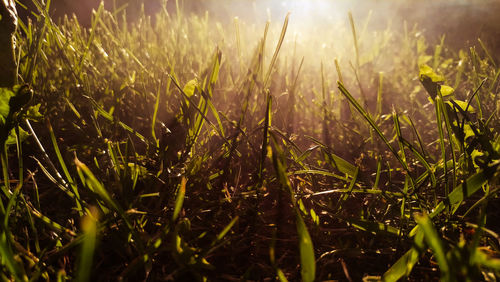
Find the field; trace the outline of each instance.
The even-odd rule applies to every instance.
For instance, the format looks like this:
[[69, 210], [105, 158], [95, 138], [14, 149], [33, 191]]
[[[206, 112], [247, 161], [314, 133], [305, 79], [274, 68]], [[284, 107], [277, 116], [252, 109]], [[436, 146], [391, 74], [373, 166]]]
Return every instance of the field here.
[[19, 20], [16, 36], [17, 84], [0, 89], [0, 129], [2, 176], [0, 199], [0, 276], [2, 280], [155, 281], [395, 281], [399, 280], [496, 281], [500, 276], [500, 116], [498, 48], [485, 37], [463, 46], [449, 45], [445, 35], [432, 38], [418, 25], [407, 22], [393, 25], [349, 12], [319, 26], [285, 13], [282, 18], [252, 22], [240, 17], [222, 21], [210, 13], [193, 13], [179, 2], [164, 2], [154, 14], [136, 10], [133, 21], [127, 18], [127, 8], [98, 6], [87, 27], [76, 17], [52, 18], [48, 4], [34, 0], [31, 20]]

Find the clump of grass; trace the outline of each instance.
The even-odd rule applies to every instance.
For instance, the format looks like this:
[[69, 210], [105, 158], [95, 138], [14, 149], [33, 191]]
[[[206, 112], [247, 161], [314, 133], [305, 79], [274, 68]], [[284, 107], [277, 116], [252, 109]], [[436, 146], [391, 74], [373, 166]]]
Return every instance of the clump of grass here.
[[[28, 86], [2, 90], [3, 129], [1, 217], [4, 226], [0, 234], [1, 274], [4, 279], [157, 280], [312, 280], [377, 278], [389, 281], [405, 278], [477, 279], [499, 276], [500, 268], [496, 258], [499, 227], [488, 219], [490, 209], [497, 207], [498, 173], [500, 146], [497, 92], [499, 72], [489, 54], [480, 55], [474, 48], [455, 54], [447, 48], [444, 40], [436, 46], [429, 46], [416, 28], [405, 27], [402, 35], [388, 30], [370, 31], [368, 18], [360, 30], [351, 14], [348, 25], [332, 29], [332, 33], [290, 39], [289, 15], [282, 24], [268, 23], [261, 28], [235, 20], [234, 29], [220, 25], [208, 15], [189, 15], [179, 4], [174, 14], [165, 7], [152, 18], [144, 13], [134, 23], [128, 23], [124, 10], [108, 11], [102, 5], [94, 12], [90, 29], [80, 26], [77, 18], [66, 17], [56, 24], [48, 15], [48, 6], [33, 0], [38, 10], [33, 21], [21, 23], [18, 36], [19, 79]], [[34, 90], [34, 98], [14, 106], [13, 100], [28, 96]], [[308, 42], [326, 48], [312, 51]], [[338, 45], [324, 38], [346, 42]]]

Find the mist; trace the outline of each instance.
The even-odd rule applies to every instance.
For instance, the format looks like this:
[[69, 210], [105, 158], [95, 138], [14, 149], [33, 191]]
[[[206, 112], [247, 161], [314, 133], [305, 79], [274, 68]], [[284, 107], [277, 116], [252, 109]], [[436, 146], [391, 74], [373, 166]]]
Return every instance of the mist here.
[[[497, 27], [500, 23], [498, 15], [500, 11], [500, 2], [491, 0], [439, 0], [435, 1], [427, 0], [420, 1], [370, 0], [297, 0], [289, 1], [275, 0], [271, 1], [261, 0], [182, 0], [178, 1], [172, 0], [113, 0], [104, 2], [106, 8], [110, 10], [125, 8], [128, 20], [133, 22], [143, 12], [151, 16], [154, 21], [155, 14], [165, 5], [169, 13], [175, 14], [177, 10], [176, 2], [184, 12], [201, 15], [208, 13], [212, 19], [226, 25], [232, 25], [235, 17], [244, 23], [262, 26], [268, 21], [275, 22], [282, 22], [286, 15], [290, 13], [290, 30], [294, 33], [315, 33], [333, 28], [338, 24], [347, 25], [347, 12], [352, 12], [354, 19], [360, 22], [369, 18], [368, 29], [373, 30], [385, 29], [389, 24], [394, 31], [402, 31], [405, 23], [409, 27], [416, 25], [424, 32], [426, 37], [437, 42], [445, 33], [447, 42], [453, 46], [465, 47], [474, 45], [479, 37], [494, 50], [498, 50], [500, 46], [500, 31]], [[101, 1], [97, 0], [76, 1], [64, 0], [54, 0], [51, 4], [50, 14], [56, 19], [69, 15], [75, 14], [82, 25], [89, 27], [91, 20], [92, 10], [96, 9]], [[30, 0], [21, 0], [22, 6], [18, 4], [18, 11], [22, 18], [26, 20], [34, 6]]]

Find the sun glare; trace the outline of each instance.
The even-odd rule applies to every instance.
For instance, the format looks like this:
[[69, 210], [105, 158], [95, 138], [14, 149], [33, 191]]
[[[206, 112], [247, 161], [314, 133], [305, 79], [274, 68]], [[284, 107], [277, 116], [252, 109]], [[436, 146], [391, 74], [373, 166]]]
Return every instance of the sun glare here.
[[293, 1], [281, 1], [280, 5], [283, 12], [291, 12], [292, 16], [299, 20], [304, 20], [308, 21], [312, 20], [316, 17], [320, 16], [325, 18], [332, 19], [337, 16], [337, 12], [340, 5], [339, 1], [319, 0], [295, 0]]

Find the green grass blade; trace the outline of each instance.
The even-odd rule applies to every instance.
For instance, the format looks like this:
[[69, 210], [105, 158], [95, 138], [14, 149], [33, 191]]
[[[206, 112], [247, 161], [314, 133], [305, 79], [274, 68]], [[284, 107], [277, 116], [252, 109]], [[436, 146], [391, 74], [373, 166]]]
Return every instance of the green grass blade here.
[[18, 264], [15, 258], [11, 248], [8, 240], [9, 234], [2, 230], [0, 233], [0, 261], [2, 265], [6, 266], [6, 267], [12, 276], [16, 281], [27, 281], [27, 277], [23, 274], [23, 270]]
[[359, 49], [358, 38], [357, 34], [354, 20], [351, 12], [348, 13], [349, 19], [349, 21], [353, 38], [353, 42], [355, 50], [356, 60], [356, 68], [359, 69], [360, 65], [360, 56]]
[[445, 176], [445, 194], [449, 194], [449, 189], [447, 179], [448, 181], [448, 168], [446, 160], [446, 150], [444, 132], [442, 126], [442, 114], [444, 109], [442, 107], [443, 103], [440, 103], [441, 98], [438, 95], [435, 99], [436, 107], [436, 117], [439, 135], [439, 141], [441, 152], [441, 160], [443, 160], [443, 172]]
[[368, 232], [374, 235], [391, 236], [399, 236], [401, 235], [401, 231], [399, 229], [389, 225], [374, 221], [370, 221], [358, 219], [356, 219], [345, 218], [341, 220], [345, 221], [354, 227], [360, 230]]
[[184, 200], [186, 189], [187, 179], [184, 177], [183, 177], [180, 184], [177, 194], [176, 198], [174, 211], [172, 217], [172, 221], [176, 221], [182, 208], [182, 207]]
[[373, 187], [373, 189], [377, 189], [379, 185], [381, 173], [382, 166], [382, 162], [380, 157], [377, 157], [377, 167], [375, 181]]
[[285, 18], [285, 19], [280, 36], [279, 40], [269, 66], [269, 67], [265, 76], [263, 87], [265, 90], [268, 86], [269, 81], [270, 82], [271, 75], [274, 69], [279, 53], [280, 50], [285, 37], [288, 26], [289, 18], [290, 14], [289, 12]]
[[140, 238], [135, 230], [134, 226], [127, 215], [123, 209], [112, 197], [109, 193], [104, 187], [102, 183], [98, 180], [86, 165], [75, 158], [75, 162], [77, 169], [82, 175], [84, 184], [93, 192], [98, 195], [100, 199], [104, 202], [106, 208], [113, 210], [122, 218], [132, 235], [135, 240], [140, 251], [144, 250], [144, 245], [141, 238]]
[[299, 244], [301, 263], [301, 273], [302, 281], [307, 282], [311, 282], [315, 280], [316, 272], [316, 267], [314, 249], [312, 240], [298, 208], [295, 208], [297, 229], [299, 237]]
[[271, 125], [272, 111], [271, 113], [272, 101], [272, 96], [268, 93], [265, 119], [264, 124], [263, 137], [261, 150], [260, 161], [258, 169], [258, 177], [259, 179], [258, 184], [259, 188], [263, 184], [263, 180], [264, 174], [263, 176], [265, 160], [268, 152], [269, 136], [269, 129]]
[[104, 2], [101, 2], [97, 10], [94, 14], [92, 21], [92, 26], [90, 30], [90, 35], [87, 42], [86, 47], [82, 55], [81, 56], [76, 72], [77, 76], [79, 77], [83, 69], [84, 62], [87, 55], [88, 54], [93, 41], [94, 41], [95, 35], [97, 31], [97, 24], [101, 21], [101, 17], [104, 10]]
[[[160, 104], [161, 98], [162, 89], [163, 81], [163, 77], [162, 80], [157, 90], [157, 92], [155, 102], [152, 119], [151, 129], [151, 133], [153, 138], [157, 144], [158, 147], [158, 138], [156, 137], [156, 133], [155, 129], [156, 125], [158, 112]], [[170, 78], [169, 80], [168, 78], [167, 85], [164, 90], [168, 93], [170, 88], [171, 82]]]
[[493, 66], [495, 68], [497, 67], [496, 63], [492, 56], [490, 52], [484, 43], [480, 38], [478, 38], [478, 42], [479, 42], [481, 47], [488, 58], [490, 62]]
[[75, 183], [69, 172], [61, 153], [52, 127], [49, 120], [47, 120], [47, 124], [49, 131], [54, 150], [58, 159], [59, 163], [68, 182], [76, 199], [75, 200], [77, 211], [82, 215], [83, 212], [81, 203], [80, 202], [80, 196], [78, 190], [78, 188]]
[[439, 97], [441, 99], [436, 99], [436, 103], [440, 103], [440, 108], [442, 112], [447, 132], [448, 141], [452, 158], [452, 172], [453, 170], [452, 189], [456, 188], [457, 183], [456, 158], [454, 145], [452, 133], [453, 135], [453, 132], [451, 126], [450, 118], [448, 115], [448, 111], [446, 110], [446, 106], [443, 100], [443, 95], [442, 97], [441, 91], [438, 91]]
[[[429, 215], [430, 218], [433, 218], [439, 214], [447, 207], [451, 207], [451, 213], [453, 214], [458, 208], [464, 199], [469, 197], [481, 189], [482, 186], [487, 183], [496, 172], [500, 164], [498, 161], [485, 169], [477, 173], [470, 177], [465, 181], [454, 189], [446, 198], [437, 205]], [[410, 236], [414, 236], [418, 230], [418, 225], [410, 232]]]
[[324, 176], [331, 177], [341, 180], [345, 181], [349, 180], [347, 178], [330, 172], [329, 171], [319, 170], [309, 169], [305, 169], [307, 170], [297, 170], [289, 172], [288, 175], [299, 175], [303, 174], [310, 175], [320, 175]]
[[347, 187], [347, 191], [342, 195], [337, 204], [335, 210], [336, 208], [337, 212], [340, 212], [342, 208], [342, 204], [346, 201], [352, 192], [356, 183], [358, 175], [359, 169], [357, 168], [353, 177], [352, 178], [348, 188]]
[[349, 92], [339, 80], [338, 87], [341, 92], [349, 101], [362, 116], [369, 124], [383, 141], [391, 152], [396, 158], [400, 162], [404, 169], [408, 171], [406, 164], [401, 158], [397, 152], [392, 146], [389, 141], [384, 135], [381, 130], [376, 124], [374, 120], [371, 117], [369, 113], [364, 110], [364, 109]]
[[383, 81], [384, 75], [383, 77], [383, 72], [380, 72], [379, 75], [379, 81], [377, 93], [377, 97], [375, 115], [375, 120], [379, 121], [381, 114], [382, 116], [382, 106], [383, 100], [382, 102], [383, 86]]
[[90, 281], [91, 274], [93, 273], [93, 261], [94, 253], [96, 248], [98, 229], [97, 225], [98, 217], [97, 213], [99, 212], [95, 208], [91, 209], [91, 213], [87, 215], [83, 218], [82, 225], [83, 236], [82, 241], [78, 267], [77, 270], [77, 281], [81, 282]]
[[277, 277], [280, 282], [288, 282], [288, 280], [285, 275], [281, 269], [277, 269], [276, 271], [277, 273]]
[[482, 171], [477, 173], [469, 178], [464, 182], [455, 188], [446, 198], [435, 207], [433, 212], [428, 216], [432, 218], [438, 214], [443, 211], [446, 206], [451, 206], [453, 214], [458, 208], [463, 200], [469, 197], [476, 192], [481, 189], [482, 186], [488, 182], [497, 169], [500, 163], [496, 163]]
[[[430, 177], [432, 187], [436, 187], [436, 177], [434, 171], [434, 170], [429, 163], [424, 157], [414, 146], [404, 139], [400, 140], [404, 145], [406, 147], [410, 149], [420, 162], [426, 169], [426, 176]], [[418, 178], [416, 181], [417, 185], [419, 183]]]
[[323, 152], [328, 156], [328, 160], [332, 165], [334, 167], [342, 173], [349, 175], [350, 177], [354, 177], [355, 174], [358, 168], [354, 165], [344, 159], [333, 153], [329, 147], [313, 137], [307, 136], [310, 139], [317, 144], [323, 148]]
[[[115, 122], [114, 116], [110, 114], [101, 107], [95, 100], [88, 96], [85, 97], [90, 100], [92, 103], [94, 107], [100, 115], [106, 119], [111, 122]], [[141, 140], [142, 142], [147, 143], [147, 141], [145, 137], [131, 127], [124, 123], [120, 121], [116, 122], [125, 130], [133, 134]]]
[[442, 281], [452, 281], [450, 275], [450, 268], [442, 242], [437, 232], [432, 223], [431, 219], [426, 215], [417, 216], [416, 217], [416, 221], [424, 233], [424, 237], [427, 244], [432, 250], [440, 268]]
[[234, 225], [239, 219], [239, 218], [237, 215], [236, 217], [232, 219], [230, 223], [217, 235], [216, 240], [218, 241], [222, 240], [231, 229]]
[[414, 267], [419, 260], [424, 247], [424, 235], [421, 231], [416, 234], [414, 242], [414, 246], [401, 257], [385, 272], [382, 278], [382, 281], [387, 282], [398, 281], [404, 277], [409, 276]]

